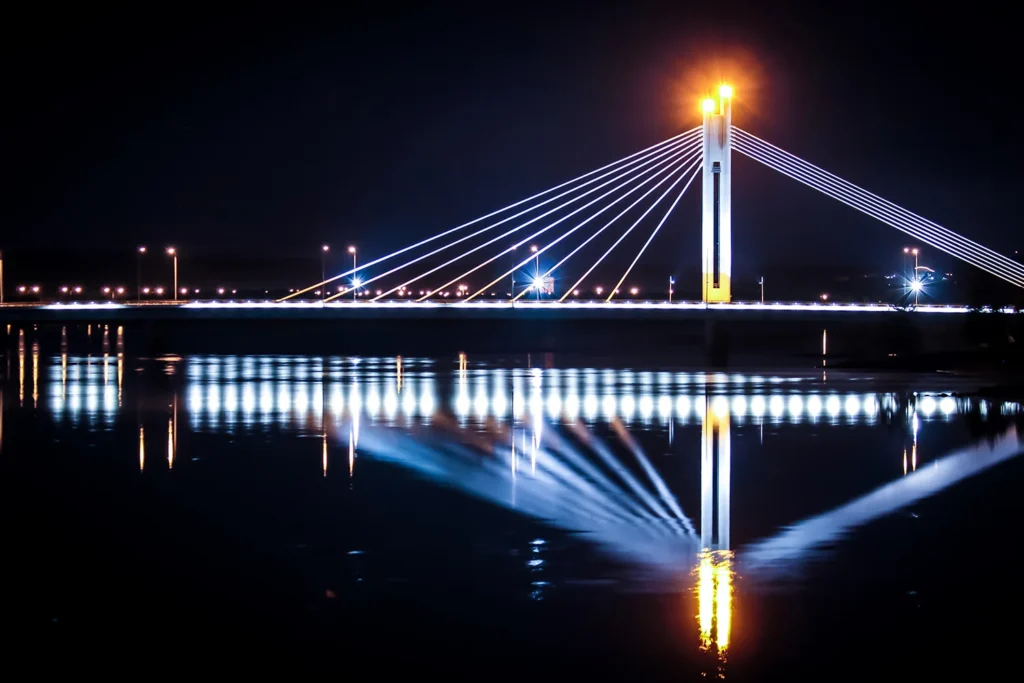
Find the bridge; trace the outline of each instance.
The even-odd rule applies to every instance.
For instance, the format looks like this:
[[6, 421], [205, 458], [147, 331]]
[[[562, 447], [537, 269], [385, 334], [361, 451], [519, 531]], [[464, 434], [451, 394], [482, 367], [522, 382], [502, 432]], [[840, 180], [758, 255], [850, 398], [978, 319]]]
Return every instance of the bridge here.
[[[733, 88], [723, 83], [716, 97], [703, 100], [703, 124], [648, 148], [488, 214], [301, 289], [279, 300], [283, 303], [313, 292], [321, 292], [323, 305], [359, 293], [378, 283], [367, 304], [402, 298], [419, 304], [449, 299], [458, 307], [496, 298], [516, 303], [532, 294], [537, 300], [549, 295], [559, 304], [572, 305], [591, 275], [639, 226], [653, 223], [647, 238], [611, 288], [595, 287], [594, 294], [606, 304], [620, 298], [622, 287], [699, 174], [702, 194], [701, 236], [702, 305], [732, 303], [732, 151], [738, 152], [775, 171], [1017, 287], [1024, 287], [1024, 265], [812, 164], [732, 124]], [[596, 240], [618, 233], [618, 237], [569, 285], [556, 290], [555, 277], [566, 273], [566, 264]], [[904, 283], [908, 298], [917, 303], [923, 283], [916, 273]], [[541, 257], [550, 252], [562, 255], [553, 265], [541, 267]], [[477, 278], [486, 273], [484, 286], [466, 284], [469, 277]], [[514, 258], [517, 250], [531, 244], [526, 258]], [[339, 290], [326, 296], [327, 288], [341, 281]], [[516, 263], [503, 270], [499, 265], [511, 257]], [[448, 251], [463, 245], [461, 254]], [[405, 262], [391, 261], [405, 255]], [[634, 220], [624, 218], [640, 212]]]
[[[703, 124], [609, 164], [363, 264], [358, 265], [352, 248], [353, 267], [272, 301], [178, 300], [176, 251], [174, 301], [34, 303], [0, 309], [0, 318], [7, 321], [95, 319], [97, 312], [112, 319], [169, 316], [171, 305], [197, 318], [207, 314], [309, 317], [346, 317], [354, 313], [397, 316], [457, 309], [456, 315], [484, 318], [515, 310], [533, 316], [549, 310], [607, 316], [649, 314], [767, 311], [782, 314], [884, 313], [910, 309], [922, 313], [966, 313], [967, 306], [917, 305], [925, 284], [916, 271], [902, 283], [902, 302], [853, 304], [764, 301], [744, 302], [733, 300], [732, 159], [733, 150], [781, 174], [1008, 283], [1024, 288], [1024, 265], [837, 176], [732, 124], [733, 88], [721, 84], [715, 97], [702, 101]], [[666, 300], [641, 300], [623, 287], [699, 175], [702, 196], [701, 301], [673, 301], [671, 278]], [[611, 267], [610, 257], [630, 236], [648, 234], [636, 254], [626, 254], [627, 265], [608, 287], [593, 282], [596, 269]]]

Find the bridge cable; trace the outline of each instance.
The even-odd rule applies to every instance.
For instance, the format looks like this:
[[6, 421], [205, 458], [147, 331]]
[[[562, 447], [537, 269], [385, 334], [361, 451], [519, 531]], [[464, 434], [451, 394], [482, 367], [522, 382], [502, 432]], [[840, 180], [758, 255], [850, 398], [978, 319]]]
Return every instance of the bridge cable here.
[[882, 203], [873, 199], [871, 193], [849, 189], [854, 186], [841, 179], [835, 182], [815, 171], [811, 164], [800, 165], [782, 160], [738, 135], [734, 141], [737, 150], [767, 166], [873, 217], [990, 273], [1019, 286], [1024, 286], [1024, 266], [1012, 260], [942, 227], [933, 228], [926, 224], [937, 225], [889, 202]]
[[932, 229], [936, 234], [943, 235], [958, 239], [988, 255], [996, 259], [1008, 261], [1024, 275], [1024, 265], [1010, 259], [995, 251], [923, 217], [910, 211], [810, 163], [783, 149], [745, 131], [733, 126], [733, 131], [750, 143], [769, 150], [779, 156], [814, 172], [846, 187], [851, 191], [871, 199], [887, 207], [905, 214], [910, 222]]
[[[900, 221], [903, 225], [892, 225], [902, 231], [935, 246], [984, 270], [989, 270], [985, 266], [977, 264], [975, 260], [985, 262], [992, 268], [1017, 277], [1024, 277], [1024, 266], [986, 248], [977, 248], [970, 246], [973, 242], [939, 225], [940, 232], [921, 223], [923, 219], [915, 220], [916, 215], [902, 208], [887, 202], [894, 209], [865, 197], [865, 193], [857, 193], [838, 182], [832, 181], [804, 168], [786, 161], [780, 161], [769, 153], [756, 147], [745, 149], [750, 143], [736, 137], [737, 150], [786, 175], [782, 168], [803, 176], [794, 178], [814, 188], [814, 183], [804, 180], [808, 176], [823, 187], [818, 190], [832, 197], [830, 191], [840, 195], [834, 197], [860, 210], [862, 206], [867, 206], [862, 211], [887, 223], [887, 218]], [[853, 204], [845, 201], [840, 196], [848, 198]]]
[[[606, 229], [631, 210], [656, 189], [670, 178], [667, 177], [649, 190], [601, 228], [593, 233], [584, 241], [542, 275], [541, 279], [547, 278], [556, 270], [588, 244], [595, 239]], [[667, 190], [650, 206], [643, 213], [626, 232], [626, 234], [647, 216], [650, 212], [669, 192], [678, 182], [678, 180]], [[702, 154], [703, 150], [699, 149], [679, 165], [674, 171], [678, 171]], [[513, 304], [529, 292], [529, 287], [510, 299]], [[558, 301], [562, 301], [576, 287], [574, 286]], [[684, 176], [688, 169], [681, 172]], [[578, 285], [582, 279], [576, 283]]]
[[[545, 205], [571, 194], [608, 176], [633, 167], [634, 172], [637, 168], [642, 168], [682, 147], [690, 145], [696, 137], [691, 134], [682, 140], [662, 147], [641, 157], [539, 203], [424, 254], [362, 282], [359, 286], [364, 286], [444, 251], [456, 245], [471, 239]], [[559, 210], [624, 175], [620, 175], [583, 194], [568, 200], [557, 207], [526, 222], [509, 232], [514, 232], [520, 228]], [[370, 301], [375, 301], [405, 287], [416, 280], [411, 280], [380, 294]], [[331, 301], [351, 291], [351, 287], [327, 297], [326, 301]]]
[[742, 145], [736, 144], [737, 150], [775, 170], [859, 211], [937, 248], [965, 262], [1014, 285], [1024, 287], [1024, 279], [1002, 267], [993, 265], [975, 252], [966, 251], [960, 246], [944, 242], [940, 239], [920, 234], [914, 226], [907, 223], [901, 218], [880, 210], [875, 206], [868, 205], [859, 200], [820, 184], [812, 179], [808, 179], [792, 169], [761, 158], [755, 153], [749, 153]]
[[666, 221], [693, 181], [702, 168], [698, 167], [684, 186], [657, 225], [630, 265], [607, 297], [606, 302], [610, 302], [611, 300], [642, 255]]
[[700, 132], [701, 127], [696, 127], [663, 141], [572, 179], [463, 224], [442, 232], [355, 268], [346, 271], [282, 298], [277, 301], [281, 302], [300, 295], [339, 279], [383, 262], [401, 254], [417, 248], [510, 210], [561, 189], [575, 184], [594, 175], [619, 166], [637, 157], [644, 157], [670, 146], [677, 144]]
[[[820, 175], [781, 161], [737, 136], [734, 145], [738, 151], [761, 163], [818, 191], [904, 232], [985, 271], [1020, 287], [1024, 287], [1024, 275], [1020, 264], [989, 250], [982, 251], [968, 245], [972, 242], [940, 226], [943, 231], [952, 234], [952, 238], [924, 226], [908, 217], [915, 215], [890, 203], [895, 209], [889, 209], [878, 202], [873, 202], [835, 182], [824, 179]], [[985, 252], [993, 253], [994, 257]]]
[[[680, 149], [687, 148], [693, 144], [694, 136], [690, 136], [683, 141], [669, 145], [576, 187], [569, 190], [527, 209], [454, 241], [371, 278], [362, 284], [365, 285], [399, 271], [409, 266], [446, 250], [451, 247], [468, 240], [544, 205], [570, 194], [607, 176], [634, 166], [631, 171], [623, 173], [582, 194], [572, 198], [550, 210], [523, 223], [492, 240], [488, 244], [516, 231], [566, 207], [584, 197], [624, 176], [676, 152]], [[374, 301], [406, 287], [410, 284], [435, 271], [431, 270], [418, 277], [396, 286], [371, 300]], [[328, 297], [327, 302], [345, 293], [341, 292]], [[461, 256], [453, 260], [458, 260]]]
[[558, 301], [560, 303], [564, 301], [585, 279], [646, 217], [672, 190], [694, 167], [699, 167], [702, 161], [702, 154], [693, 164], [684, 171], [644, 212], [640, 217], [636, 219], [616, 241], [595, 262], [571, 287], [570, 286]]
[[[637, 191], [660, 175], [665, 176], [626, 208], [593, 234], [587, 241], [591, 240], [629, 211], [660, 186], [666, 182], [678, 171], [695, 157], [703, 152], [696, 145], [692, 150], [691, 156], [666, 171], [662, 171], [634, 187], [621, 197], [592, 215], [516, 265], [470, 296], [464, 299], [459, 303], [467, 303], [516, 271], [522, 268], [551, 248], [574, 233], [613, 205]], [[529, 291], [529, 287], [512, 299], [513, 302]], [[548, 277], [553, 268], [542, 276], [538, 275], [542, 279]]]
[[[490, 259], [463, 273], [416, 300], [420, 302], [430, 297], [461, 279], [471, 274], [505, 254], [524, 244], [583, 210], [613, 194], [647, 174], [651, 173], [653, 169], [649, 169], [633, 176], [622, 183], [589, 202], [518, 242]], [[422, 277], [436, 271], [515, 232], [536, 220], [534, 220], [522, 225], [470, 250], [461, 256], [437, 267], [418, 277]], [[661, 162], [655, 168], [662, 166], [685, 154], [701, 143], [692, 143], [694, 144], [673, 155], [668, 162]], [[623, 176], [618, 177], [584, 194], [584, 196]]]

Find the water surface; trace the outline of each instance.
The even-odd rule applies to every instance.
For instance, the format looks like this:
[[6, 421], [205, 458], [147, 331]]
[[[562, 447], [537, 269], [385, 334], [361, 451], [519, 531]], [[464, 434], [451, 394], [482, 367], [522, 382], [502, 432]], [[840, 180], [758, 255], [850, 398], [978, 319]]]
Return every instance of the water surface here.
[[[543, 678], [565, 670], [621, 680], [607, 662], [623, 663], [634, 678], [717, 678], [761, 680], [804, 670], [931, 670], [940, 651], [946, 663], [997, 660], [1008, 634], [979, 627], [1020, 603], [1017, 585], [1001, 579], [1000, 550], [1019, 515], [1018, 404], [963, 397], [979, 380], [938, 375], [882, 375], [813, 368], [727, 372], [649, 364], [642, 358], [598, 359], [557, 355], [361, 357], [233, 354], [147, 357], [135, 355], [120, 330], [98, 327], [54, 341], [31, 329], [11, 332], [0, 399], [0, 471], [9, 562], [4, 618], [25, 642], [85, 646], [108, 642], [149, 644], [183, 637], [200, 648], [254, 639], [280, 649], [303, 648], [317, 662], [473, 669], [481, 660], [501, 665], [490, 677], [521, 671]], [[979, 655], [967, 634], [986, 630], [987, 652]]]

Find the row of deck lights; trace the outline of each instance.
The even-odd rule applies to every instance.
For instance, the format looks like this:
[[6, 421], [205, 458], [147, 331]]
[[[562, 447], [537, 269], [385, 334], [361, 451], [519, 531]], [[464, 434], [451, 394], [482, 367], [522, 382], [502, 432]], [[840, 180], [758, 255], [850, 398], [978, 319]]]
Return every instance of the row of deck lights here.
[[[61, 296], [82, 295], [87, 291], [82, 285], [61, 285], [56, 289]], [[28, 296], [40, 296], [45, 292], [40, 285], [20, 285], [15, 289], [19, 295]], [[121, 297], [129, 293], [125, 286], [102, 286], [99, 291], [105, 296], [114, 297]], [[145, 286], [139, 290], [142, 296], [162, 296], [170, 291], [162, 286]], [[182, 286], [178, 291], [182, 296], [190, 293], [199, 294], [204, 291], [199, 288], [191, 289]], [[237, 289], [230, 289], [223, 287], [219, 287], [214, 290], [220, 296], [228, 294], [237, 294]]]

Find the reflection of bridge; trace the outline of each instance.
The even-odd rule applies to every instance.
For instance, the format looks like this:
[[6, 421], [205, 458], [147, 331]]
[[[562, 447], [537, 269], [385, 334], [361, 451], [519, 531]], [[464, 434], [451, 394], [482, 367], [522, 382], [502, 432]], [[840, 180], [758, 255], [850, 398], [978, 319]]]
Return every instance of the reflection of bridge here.
[[[449, 370], [428, 359], [261, 356], [198, 356], [184, 360], [185, 387], [179, 401], [194, 430], [228, 431], [275, 428], [318, 435], [326, 427], [339, 426], [358, 416], [372, 424], [428, 424], [443, 413], [452, 414], [460, 423], [482, 426], [488, 423], [539, 421], [596, 423], [622, 420], [625, 424], [698, 425], [725, 424], [845, 424], [872, 423], [904, 409], [896, 394], [834, 392], [807, 375], [755, 375], [723, 373], [541, 368], [484, 368]], [[49, 391], [44, 396], [56, 419], [110, 422], [119, 413], [123, 359], [114, 355], [45, 357]], [[920, 397], [914, 410], [921, 420], [948, 419], [961, 411], [972, 409], [973, 400], [926, 395]], [[20, 394], [28, 398], [39, 393], [39, 344], [19, 354]], [[991, 410], [1011, 410], [1009, 403]]]
[[[489, 474], [472, 492], [508, 506], [510, 488], [515, 509], [558, 524], [567, 512], [585, 513], [566, 528], [594, 530], [589, 537], [638, 562], [655, 564], [671, 575], [693, 561], [697, 628], [703, 645], [720, 656], [731, 647], [736, 566], [748, 577], [792, 564], [842, 532], [899, 509], [1019, 452], [1015, 437], [937, 459], [874, 492], [734, 552], [731, 537], [731, 430], [734, 424], [793, 425], [811, 423], [841, 427], [883, 420], [906, 421], [915, 435], [920, 424], [946, 420], [963, 411], [1014, 412], [1018, 406], [923, 394], [910, 404], [889, 393], [835, 392], [811, 376], [587, 369], [471, 367], [464, 356], [449, 366], [424, 358], [209, 356], [154, 359], [159, 370], [182, 380], [172, 383], [172, 399], [159, 401], [160, 419], [138, 428], [138, 463], [142, 471], [174, 469], [178, 452], [179, 419], [185, 418], [191, 431], [228, 433], [274, 429], [322, 437], [322, 467], [325, 477], [332, 466], [327, 439], [346, 444], [341, 476], [353, 476], [361, 421], [367, 454], [387, 453], [380, 436], [377, 426], [452, 423], [495, 436], [492, 458], [460, 459], [464, 469], [444, 469], [446, 455], [420, 439], [397, 443], [401, 463], [425, 468], [450, 486], [469, 487], [470, 474]], [[632, 450], [649, 484], [618, 486], [595, 469], [596, 455], [575, 455], [559, 439], [580, 423], [699, 425], [702, 442], [699, 534], [689, 534], [685, 517], [642, 451]], [[11, 376], [18, 378], [17, 406], [48, 407], [54, 421], [95, 430], [112, 429], [133, 400], [123, 398], [126, 375], [119, 334], [113, 333], [98, 356], [44, 355], [37, 340], [21, 338]], [[558, 422], [564, 430], [543, 427]], [[572, 470], [590, 473], [581, 479]]]

